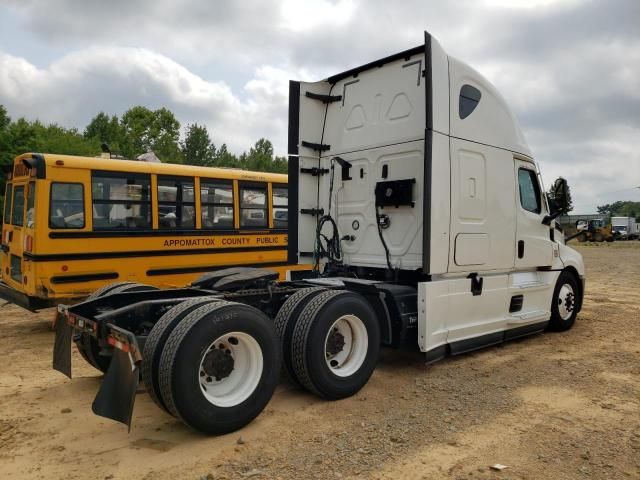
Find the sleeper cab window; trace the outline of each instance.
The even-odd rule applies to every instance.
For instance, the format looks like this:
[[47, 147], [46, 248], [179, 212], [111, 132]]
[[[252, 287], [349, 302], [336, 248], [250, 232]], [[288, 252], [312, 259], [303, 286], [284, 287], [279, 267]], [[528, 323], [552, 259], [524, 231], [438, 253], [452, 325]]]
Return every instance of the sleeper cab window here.
[[246, 185], [240, 184], [240, 226], [246, 228], [266, 228], [268, 225], [267, 210], [267, 189], [266, 184], [248, 184]]
[[232, 181], [208, 179], [200, 179], [201, 220], [202, 228], [209, 229], [234, 229], [234, 212], [233, 185]]
[[283, 186], [274, 184], [272, 188], [273, 222], [274, 229], [286, 229], [288, 226], [288, 190], [286, 186]]
[[157, 182], [158, 186], [157, 199], [158, 197], [158, 227], [161, 229], [195, 229], [195, 210], [194, 179], [191, 177], [168, 177], [158, 176]]
[[79, 229], [84, 228], [85, 224], [84, 207], [84, 188], [82, 184], [78, 183], [63, 183], [55, 182], [51, 184], [50, 198], [49, 225], [50, 229]]
[[146, 174], [111, 172], [93, 172], [92, 176], [93, 220], [93, 230], [122, 230], [151, 229], [151, 223], [150, 176]]
[[538, 214], [541, 212], [541, 196], [536, 174], [533, 170], [522, 168], [518, 169], [518, 179], [520, 200], [522, 208], [528, 211]]
[[480, 101], [481, 97], [481, 92], [476, 88], [470, 85], [466, 84], [462, 86], [460, 91], [459, 104], [459, 113], [460, 119], [464, 119], [470, 115], [475, 109]]

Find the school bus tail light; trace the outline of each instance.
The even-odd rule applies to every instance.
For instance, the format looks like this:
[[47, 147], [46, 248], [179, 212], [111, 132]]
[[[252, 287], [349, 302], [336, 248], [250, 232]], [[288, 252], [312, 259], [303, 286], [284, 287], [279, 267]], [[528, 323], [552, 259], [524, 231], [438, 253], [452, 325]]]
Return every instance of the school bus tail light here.
[[24, 241], [24, 251], [27, 252], [31, 253], [33, 250], [33, 237], [30, 235], [26, 235]]

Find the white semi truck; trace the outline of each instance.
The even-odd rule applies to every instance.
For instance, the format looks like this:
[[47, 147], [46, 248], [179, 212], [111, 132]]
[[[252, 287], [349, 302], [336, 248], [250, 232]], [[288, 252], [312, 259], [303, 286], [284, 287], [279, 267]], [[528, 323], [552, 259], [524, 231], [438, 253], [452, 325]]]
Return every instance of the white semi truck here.
[[638, 238], [640, 235], [640, 225], [636, 223], [635, 218], [629, 217], [612, 217], [611, 219], [612, 231], [615, 237], [624, 240], [632, 240]]
[[564, 236], [554, 219], [567, 209], [566, 182], [559, 178], [554, 184], [554, 203], [546, 200], [537, 164], [512, 113], [496, 89], [471, 67], [448, 55], [427, 32], [421, 45], [313, 83], [291, 81], [289, 104], [289, 263], [307, 263], [314, 268], [306, 277], [279, 283], [269, 270], [233, 268], [207, 274], [186, 289], [158, 290], [135, 284], [114, 285], [95, 293], [91, 300], [72, 306], [60, 306], [53, 367], [71, 376], [70, 347], [72, 335], [91, 335], [112, 360], [94, 404], [95, 413], [130, 424], [139, 375], [156, 404], [198, 430], [215, 433], [232, 431], [254, 419], [269, 401], [280, 378], [281, 364], [294, 383], [325, 399], [341, 399], [359, 391], [373, 373], [381, 346], [420, 349], [428, 362], [548, 329], [557, 331], [571, 328], [582, 305], [585, 273], [581, 255], [564, 244]]

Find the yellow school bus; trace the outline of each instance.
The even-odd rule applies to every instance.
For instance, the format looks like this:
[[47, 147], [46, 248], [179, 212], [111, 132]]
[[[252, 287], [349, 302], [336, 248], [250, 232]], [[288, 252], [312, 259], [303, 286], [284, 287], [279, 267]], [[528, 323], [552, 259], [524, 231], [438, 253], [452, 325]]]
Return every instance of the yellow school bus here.
[[231, 266], [250, 266], [269, 267], [284, 277], [287, 267], [287, 175], [115, 159], [29, 153], [17, 157], [7, 172], [1, 247], [2, 275], [0, 297], [31, 310], [35, 310], [73, 299], [85, 297], [106, 283], [132, 281], [163, 287], [185, 286], [204, 272]]

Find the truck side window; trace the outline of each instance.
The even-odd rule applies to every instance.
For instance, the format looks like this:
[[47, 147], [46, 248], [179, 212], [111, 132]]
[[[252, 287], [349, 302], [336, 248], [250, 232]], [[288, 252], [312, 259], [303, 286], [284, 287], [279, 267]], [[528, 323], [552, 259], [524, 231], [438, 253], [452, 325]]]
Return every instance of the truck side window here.
[[459, 104], [459, 115], [461, 119], [464, 119], [470, 115], [474, 111], [478, 104], [481, 98], [481, 92], [476, 88], [470, 85], [466, 84], [462, 86], [460, 91]]
[[528, 169], [520, 168], [518, 171], [518, 178], [521, 207], [528, 211], [539, 214], [541, 211], [541, 198], [539, 186], [537, 182], [536, 175], [534, 171]]

